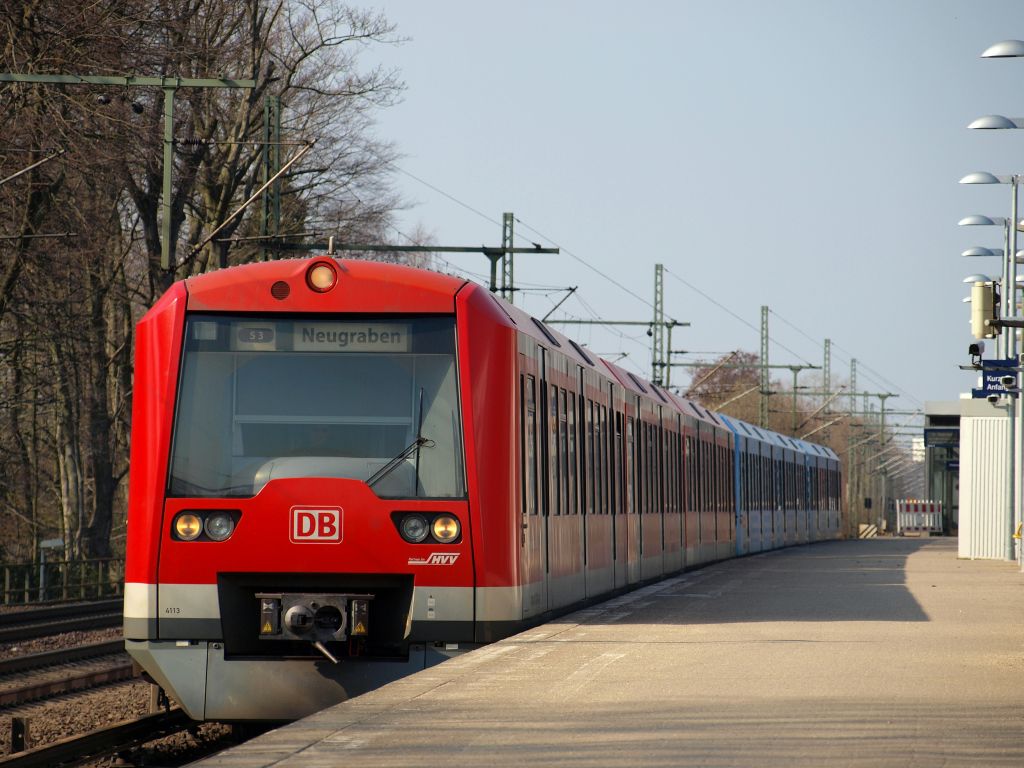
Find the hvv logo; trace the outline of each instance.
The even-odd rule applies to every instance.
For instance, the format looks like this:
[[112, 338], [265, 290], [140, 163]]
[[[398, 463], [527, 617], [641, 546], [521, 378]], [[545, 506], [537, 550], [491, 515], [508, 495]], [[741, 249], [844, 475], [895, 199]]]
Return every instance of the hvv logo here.
[[461, 553], [433, 553], [425, 558], [410, 558], [407, 564], [413, 566], [430, 565], [454, 565]]
[[342, 510], [338, 508], [301, 508], [295, 507], [291, 509], [290, 531], [289, 540], [294, 543], [337, 543], [341, 541], [342, 535]]

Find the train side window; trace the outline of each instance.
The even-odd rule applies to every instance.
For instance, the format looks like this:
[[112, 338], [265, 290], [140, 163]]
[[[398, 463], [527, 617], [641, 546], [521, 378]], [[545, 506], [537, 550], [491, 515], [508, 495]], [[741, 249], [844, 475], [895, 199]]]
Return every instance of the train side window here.
[[727, 477], [726, 476], [727, 492], [727, 507], [728, 511], [732, 512], [737, 508], [736, 487], [735, 479], [736, 477], [736, 456], [735, 451], [727, 446], [726, 451]]
[[597, 513], [594, 490], [596, 483], [596, 471], [595, 466], [597, 462], [594, 447], [594, 400], [588, 399], [584, 407], [584, 415], [587, 421], [587, 514], [592, 515]]
[[719, 456], [718, 447], [714, 442], [714, 435], [709, 443], [709, 453], [711, 485], [710, 487], [711, 495], [709, 502], [710, 508], [715, 511], [719, 511], [720, 480], [719, 473]]
[[657, 508], [657, 485], [656, 481], [657, 473], [657, 459], [655, 447], [655, 427], [650, 424], [646, 424], [646, 446], [645, 459], [648, 467], [646, 475], [647, 485], [647, 499], [646, 510], [647, 514], [653, 514]]
[[652, 504], [650, 510], [652, 514], [659, 514], [663, 508], [662, 470], [661, 441], [661, 430], [659, 425], [651, 425], [650, 430], [650, 451], [652, 459], [652, 471], [651, 475], [652, 491]]
[[725, 506], [725, 511], [731, 511], [735, 509], [734, 454], [727, 445], [723, 447], [723, 455], [725, 471], [724, 474]]
[[579, 508], [577, 489], [577, 443], [576, 420], [576, 393], [569, 393], [566, 411], [568, 422], [568, 442], [569, 514], [578, 514]]
[[639, 481], [638, 486], [638, 493], [639, 513], [643, 515], [647, 513], [649, 505], [649, 464], [647, 452], [647, 424], [641, 418], [637, 420], [637, 469]]
[[549, 491], [549, 515], [560, 515], [560, 463], [559, 456], [561, 444], [559, 438], [558, 387], [552, 384], [549, 389], [548, 406], [549, 413], [548, 446], [549, 454], [548, 459], [549, 469], [548, 473]]
[[686, 494], [686, 511], [695, 510], [696, 508], [695, 492], [696, 486], [696, 481], [694, 465], [694, 447], [692, 435], [685, 435], [684, 440], [684, 458], [685, 472]]
[[654, 514], [658, 508], [658, 485], [657, 481], [658, 473], [658, 459], [656, 446], [657, 440], [657, 428], [651, 424], [647, 424], [647, 452], [646, 456], [649, 468], [648, 471], [648, 485], [649, 499], [647, 507], [648, 514]]
[[615, 441], [613, 449], [613, 487], [612, 514], [621, 514], [623, 511], [624, 482], [623, 484], [623, 447], [624, 443], [623, 426], [623, 414], [615, 412]]
[[603, 464], [602, 469], [603, 495], [603, 514], [611, 514], [611, 450], [612, 440], [608, 409], [606, 405], [601, 405], [602, 441]]
[[567, 394], [565, 389], [558, 389], [559, 403], [558, 422], [559, 436], [559, 455], [560, 465], [559, 469], [560, 479], [560, 508], [563, 514], [571, 514], [570, 506], [568, 461], [569, 446], [567, 403]]
[[[753, 479], [754, 485], [754, 498], [757, 509], [763, 509], [764, 505], [762, 482], [762, 466], [763, 460], [759, 453], [753, 457], [753, 467], [754, 475]], [[758, 446], [758, 451], [760, 450], [760, 446]]]
[[655, 511], [662, 515], [666, 508], [666, 495], [665, 472], [666, 465], [665, 456], [665, 433], [660, 423], [655, 429], [656, 438], [655, 451], [657, 459], [657, 471], [655, 479], [657, 487], [657, 506]]
[[706, 499], [706, 488], [708, 479], [707, 468], [707, 451], [703, 437], [698, 437], [696, 445], [697, 451], [697, 470], [696, 474], [698, 482], [697, 493], [697, 503], [698, 507], [702, 512], [707, 508]]
[[675, 458], [674, 462], [676, 481], [676, 511], [680, 513], [684, 512], [684, 482], [683, 441], [682, 434], [680, 433], [675, 435]]
[[666, 471], [666, 484], [667, 503], [666, 508], [668, 512], [673, 513], [677, 511], [676, 502], [676, 472], [677, 468], [675, 459], [676, 455], [676, 434], [671, 432], [666, 432], [666, 448], [667, 452], [665, 461]]
[[715, 455], [717, 466], [716, 476], [718, 481], [717, 486], [718, 502], [716, 508], [720, 512], [724, 507], [724, 470], [723, 451], [721, 445], [716, 445]]
[[536, 467], [537, 445], [537, 423], [535, 381], [534, 377], [527, 375], [525, 382], [525, 430], [524, 449], [525, 453], [523, 478], [524, 482], [524, 496], [527, 514], [537, 515], [537, 476]]
[[591, 512], [596, 515], [600, 513], [600, 453], [598, 411], [597, 404], [591, 399], [588, 405], [590, 424], [590, 450], [593, 458], [590, 477], [588, 481], [591, 489]]
[[719, 446], [713, 442], [714, 436], [710, 445], [711, 472], [712, 482], [711, 492], [712, 490], [711, 506], [714, 511], [720, 511], [720, 494], [721, 490], [720, 475], [720, 453]]
[[701, 491], [702, 499], [701, 510], [709, 510], [713, 509], [713, 496], [714, 490], [713, 483], [714, 479], [713, 474], [713, 459], [711, 447], [706, 439], [702, 439], [701, 444], [701, 455], [703, 462], [703, 469], [701, 472]]
[[741, 462], [741, 509], [746, 512], [750, 512], [750, 481], [751, 477], [750, 466], [750, 454], [744, 452], [740, 454]]
[[626, 451], [625, 451], [626, 463], [627, 513], [634, 514], [637, 512], [636, 501], [636, 492], [634, 487], [635, 479], [635, 469], [634, 464], [635, 460], [634, 451], [634, 421], [633, 417], [628, 417], [626, 427]]
[[702, 510], [702, 485], [701, 478], [703, 466], [703, 461], [700, 436], [699, 434], [692, 439], [692, 452], [691, 456], [692, 464], [691, 480], [692, 488], [692, 509], [697, 510]]
[[595, 467], [595, 514], [600, 515], [605, 514], [605, 487], [606, 453], [604, 434], [604, 425], [602, 419], [602, 406], [596, 401], [593, 405], [594, 411], [595, 433], [594, 431], [596, 460]]

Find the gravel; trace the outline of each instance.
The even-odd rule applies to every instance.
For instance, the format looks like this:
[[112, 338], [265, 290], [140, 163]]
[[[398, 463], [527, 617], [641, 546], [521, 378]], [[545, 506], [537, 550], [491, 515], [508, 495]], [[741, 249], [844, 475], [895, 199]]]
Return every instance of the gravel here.
[[25, 655], [81, 646], [87, 644], [110, 641], [122, 638], [122, 630], [119, 626], [105, 629], [70, 632], [34, 639], [0, 644], [0, 658], [4, 658]]

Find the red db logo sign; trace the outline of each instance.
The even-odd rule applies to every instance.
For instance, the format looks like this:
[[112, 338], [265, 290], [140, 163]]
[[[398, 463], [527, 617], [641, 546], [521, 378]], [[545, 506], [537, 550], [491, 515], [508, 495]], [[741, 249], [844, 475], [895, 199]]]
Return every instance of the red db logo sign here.
[[336, 543], [341, 541], [342, 529], [342, 510], [338, 508], [296, 508], [291, 509], [290, 534], [290, 541], [294, 543]]

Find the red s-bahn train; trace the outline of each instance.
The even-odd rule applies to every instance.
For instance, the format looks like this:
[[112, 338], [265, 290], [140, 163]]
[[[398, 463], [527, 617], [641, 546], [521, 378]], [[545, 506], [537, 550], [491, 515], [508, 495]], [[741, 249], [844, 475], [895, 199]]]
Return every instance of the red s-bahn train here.
[[684, 568], [757, 551], [839, 536], [840, 467], [836, 454], [711, 412], [605, 361], [471, 281], [396, 265], [321, 257], [252, 264], [202, 275], [175, 284], [139, 323], [136, 344], [124, 625], [127, 651], [193, 718], [232, 721], [294, 719], [464, 650], [511, 634], [551, 615]]

